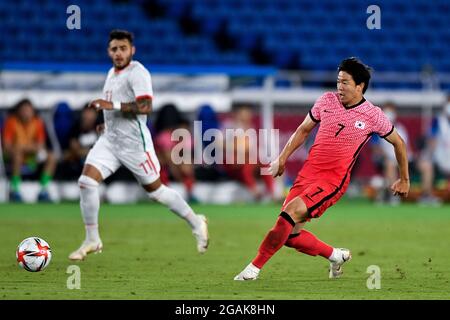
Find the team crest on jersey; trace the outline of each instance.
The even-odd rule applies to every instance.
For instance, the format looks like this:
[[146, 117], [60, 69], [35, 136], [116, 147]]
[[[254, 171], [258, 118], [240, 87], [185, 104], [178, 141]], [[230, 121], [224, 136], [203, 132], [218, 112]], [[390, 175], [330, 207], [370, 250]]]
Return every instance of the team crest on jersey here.
[[359, 129], [364, 129], [365, 127], [365, 123], [361, 121], [356, 121], [355, 123], [355, 127]]

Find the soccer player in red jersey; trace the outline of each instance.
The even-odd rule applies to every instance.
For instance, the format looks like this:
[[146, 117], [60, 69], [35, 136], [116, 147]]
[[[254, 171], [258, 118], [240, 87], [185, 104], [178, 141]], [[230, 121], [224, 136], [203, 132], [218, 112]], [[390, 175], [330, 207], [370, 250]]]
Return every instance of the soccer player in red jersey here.
[[374, 133], [389, 141], [393, 145], [399, 169], [400, 177], [391, 187], [393, 194], [406, 197], [410, 187], [406, 146], [394, 127], [381, 109], [365, 99], [363, 95], [368, 87], [371, 69], [355, 58], [349, 58], [342, 61], [338, 68], [337, 92], [327, 92], [318, 99], [304, 120], [293, 134], [277, 159], [271, 163], [271, 173], [276, 177], [283, 173], [287, 159], [296, 149], [302, 145], [313, 128], [320, 123], [317, 135], [307, 158], [282, 206], [279, 217], [260, 245], [257, 256], [253, 260], [234, 280], [256, 280], [261, 269], [272, 256], [284, 245], [295, 249], [300, 252], [313, 256], [319, 255], [329, 260], [330, 264], [329, 278], [338, 278], [342, 273], [342, 265], [352, 257], [349, 249], [335, 248], [321, 241], [315, 235], [302, 228], [310, 219], [320, 217], [327, 208], [335, 204], [344, 194], [349, 184], [351, 171], [362, 148]]

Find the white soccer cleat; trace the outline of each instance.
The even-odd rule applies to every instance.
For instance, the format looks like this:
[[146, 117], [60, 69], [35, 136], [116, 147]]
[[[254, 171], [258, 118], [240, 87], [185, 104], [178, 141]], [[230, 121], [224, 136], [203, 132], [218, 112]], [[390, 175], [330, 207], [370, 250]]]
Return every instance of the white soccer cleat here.
[[80, 248], [70, 254], [69, 257], [70, 260], [79, 261], [84, 260], [88, 253], [101, 253], [102, 251], [103, 246], [101, 240], [97, 242], [90, 242], [84, 241]]
[[192, 231], [192, 232], [196, 239], [197, 243], [197, 248], [198, 252], [202, 254], [206, 252], [208, 248], [209, 242], [208, 224], [207, 218], [203, 215], [197, 215], [201, 220], [201, 225], [196, 229]]
[[260, 269], [255, 266], [251, 263], [250, 264], [246, 266], [244, 270], [236, 276], [235, 275], [234, 280], [238, 281], [242, 281], [255, 280], [257, 279], [260, 271]]
[[341, 248], [339, 248], [340, 252], [340, 256], [339, 261], [335, 262], [330, 262], [330, 266], [329, 277], [331, 279], [338, 278], [343, 274], [342, 265], [346, 262], [352, 259], [351, 253], [349, 249]]

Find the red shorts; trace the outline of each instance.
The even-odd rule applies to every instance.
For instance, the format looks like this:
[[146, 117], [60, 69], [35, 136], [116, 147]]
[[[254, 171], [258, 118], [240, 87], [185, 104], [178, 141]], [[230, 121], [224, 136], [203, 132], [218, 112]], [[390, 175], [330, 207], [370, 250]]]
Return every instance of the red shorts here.
[[319, 218], [326, 210], [326, 209], [335, 204], [343, 195], [348, 184], [347, 182], [340, 188], [333, 184], [331, 184], [325, 181], [312, 181], [298, 178], [290, 190], [282, 206], [282, 212], [290, 201], [296, 197], [300, 197], [303, 201], [308, 209], [309, 218]]

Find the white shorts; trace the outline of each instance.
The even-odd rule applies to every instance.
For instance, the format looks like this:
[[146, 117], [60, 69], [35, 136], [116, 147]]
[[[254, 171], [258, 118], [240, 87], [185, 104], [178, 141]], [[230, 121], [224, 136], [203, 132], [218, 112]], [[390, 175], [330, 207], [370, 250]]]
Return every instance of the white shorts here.
[[160, 165], [153, 147], [152, 145], [147, 151], [127, 152], [122, 152], [118, 150], [108, 141], [106, 137], [101, 136], [89, 152], [85, 163], [93, 166], [99, 170], [103, 179], [105, 179], [118, 170], [121, 165], [123, 165], [129, 170], [130, 170], [141, 185], [146, 185], [154, 182], [160, 177]]

